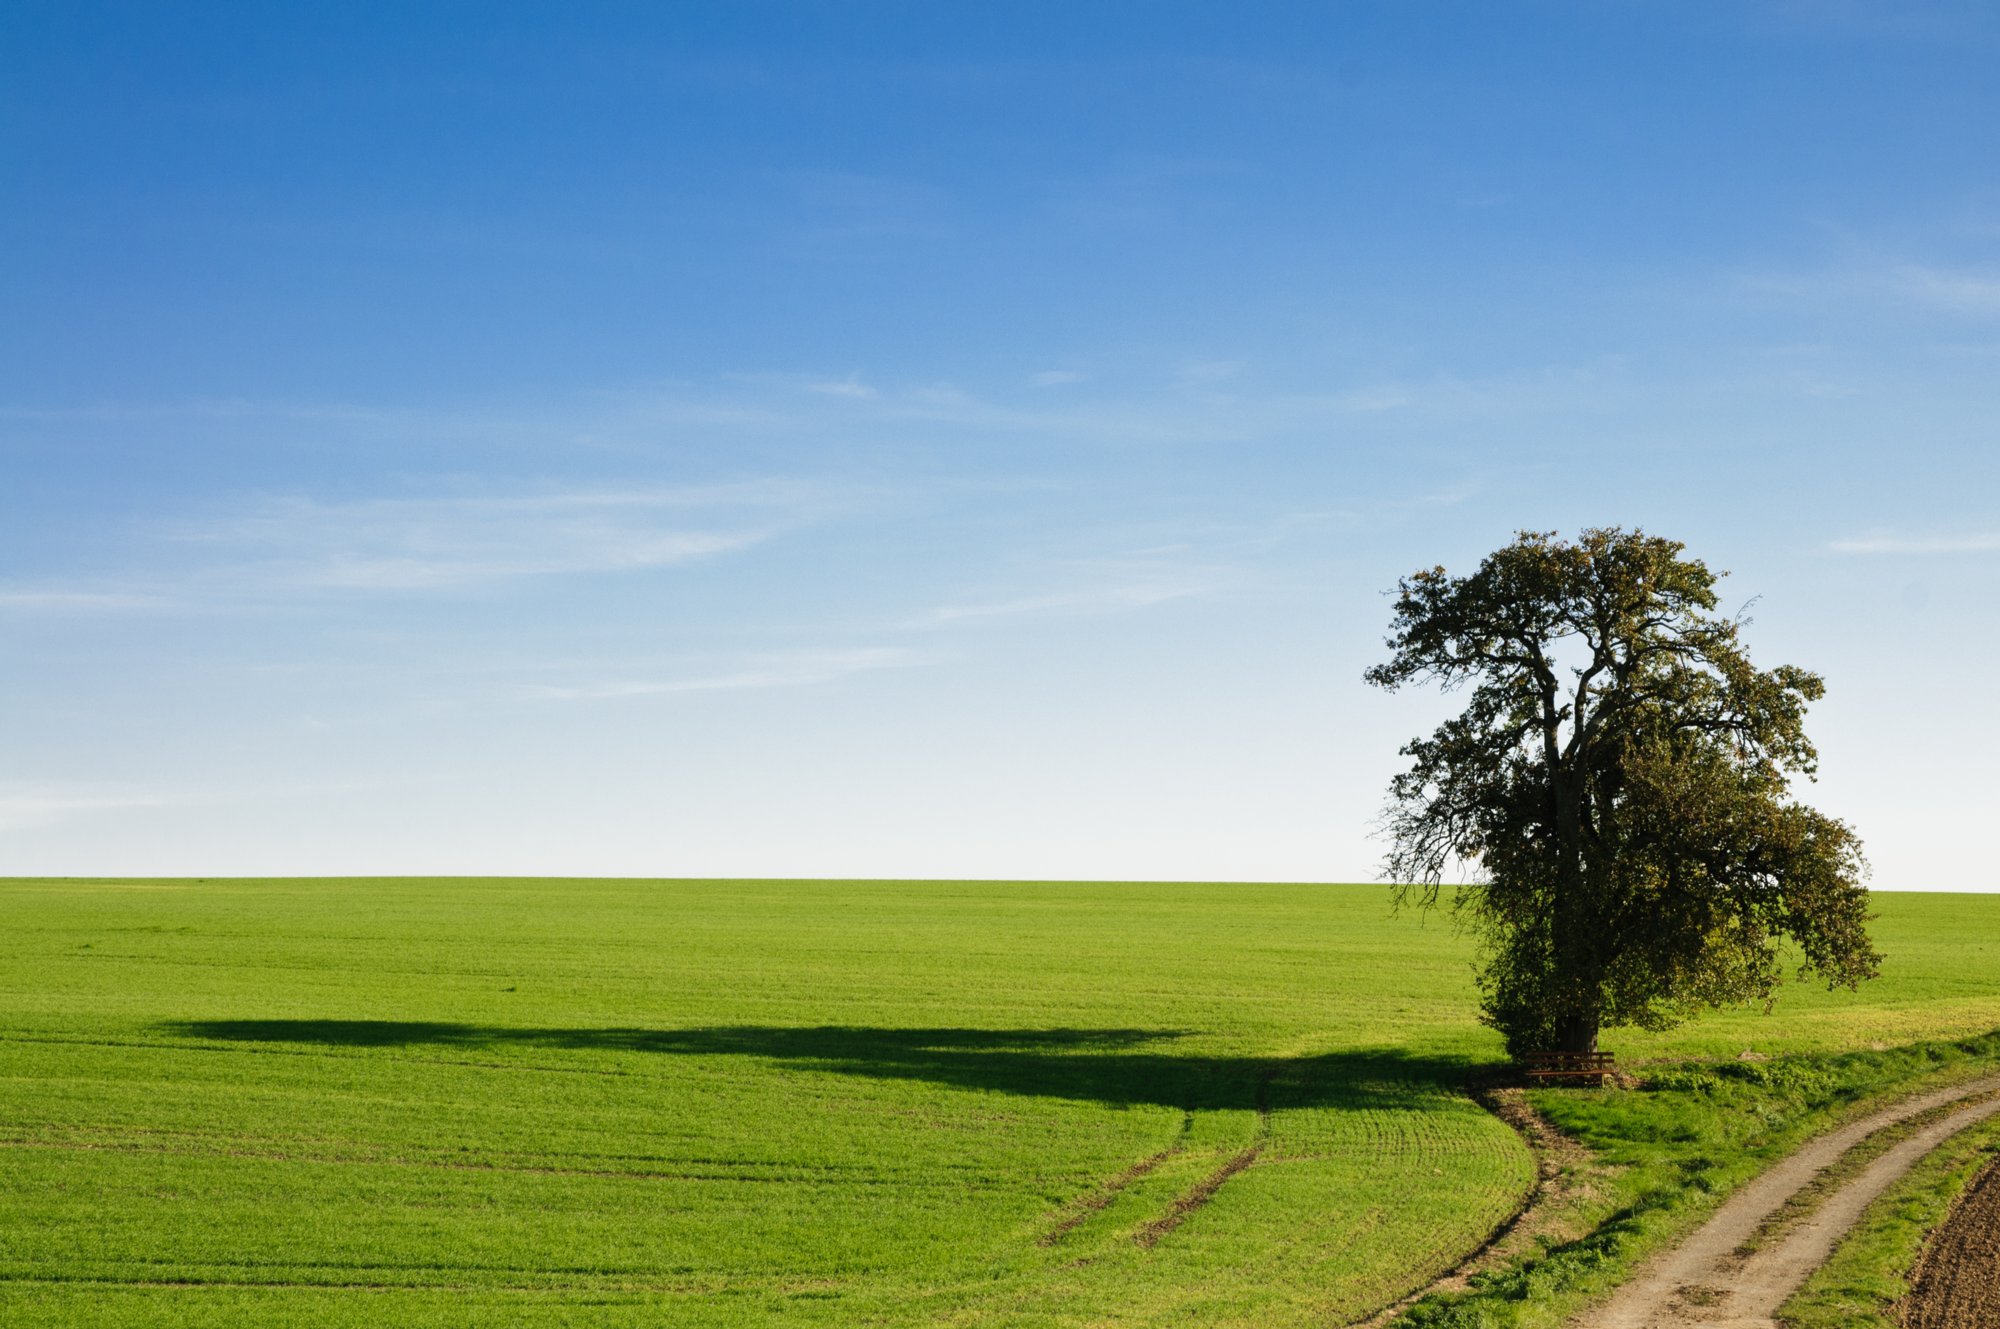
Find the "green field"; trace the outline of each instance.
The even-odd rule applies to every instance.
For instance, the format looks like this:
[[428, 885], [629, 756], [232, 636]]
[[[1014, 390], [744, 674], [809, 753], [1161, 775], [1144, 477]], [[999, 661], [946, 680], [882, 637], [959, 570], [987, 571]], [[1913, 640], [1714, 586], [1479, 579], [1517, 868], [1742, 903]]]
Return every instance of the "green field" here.
[[[1475, 1024], [1466, 942], [1441, 919], [1391, 915], [1383, 888], [1276, 885], [443, 880], [0, 882], [0, 1323], [11, 1325], [1339, 1324], [1375, 1309], [1476, 1245], [1531, 1183], [1528, 1153], [1459, 1090], [1468, 1066], [1498, 1058], [1498, 1039]], [[1731, 1011], [1671, 1036], [1611, 1036], [1625, 1058], [1857, 1047], [2000, 1028], [2000, 896], [1878, 896], [1885, 976], [1860, 996], [1791, 990], [1775, 1016]]]

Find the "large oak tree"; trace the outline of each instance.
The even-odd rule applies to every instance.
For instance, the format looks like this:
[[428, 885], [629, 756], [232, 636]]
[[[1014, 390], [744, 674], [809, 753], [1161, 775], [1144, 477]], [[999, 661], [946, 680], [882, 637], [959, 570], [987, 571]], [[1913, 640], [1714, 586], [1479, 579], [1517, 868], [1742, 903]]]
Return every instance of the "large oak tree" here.
[[1455, 903], [1473, 919], [1483, 943], [1479, 972], [1485, 1018], [1505, 1034], [1510, 1051], [1592, 1051], [1604, 1026], [1666, 1027], [1704, 1007], [1772, 996], [1782, 976], [1787, 939], [1805, 971], [1850, 987], [1876, 973], [1860, 844], [1851, 828], [1790, 799], [1789, 779], [1813, 774], [1817, 757], [1802, 728], [1807, 704], [1824, 694], [1821, 678], [1795, 666], [1756, 670], [1739, 641], [1743, 618], [1717, 615], [1716, 575], [1672, 541], [1616, 528], [1587, 530], [1573, 543], [1550, 533], [1524, 533], [1461, 578], [1432, 567], [1399, 583], [1388, 661], [1368, 671], [1368, 682], [1390, 689], [1418, 680], [1470, 691], [1463, 712], [1402, 750], [1413, 763], [1391, 786], [1388, 871], [1402, 898], [1436, 904], [1447, 872], [1466, 872]]

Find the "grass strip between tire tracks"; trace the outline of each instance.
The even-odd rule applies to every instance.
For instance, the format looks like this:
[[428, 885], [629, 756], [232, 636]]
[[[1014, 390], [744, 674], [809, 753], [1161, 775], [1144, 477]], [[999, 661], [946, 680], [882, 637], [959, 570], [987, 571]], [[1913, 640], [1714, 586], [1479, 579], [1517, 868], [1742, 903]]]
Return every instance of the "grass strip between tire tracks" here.
[[1897, 1329], [1902, 1322], [1901, 1309], [1928, 1238], [1944, 1222], [1971, 1181], [2000, 1158], [2000, 1119], [1976, 1126], [1946, 1141], [1874, 1203], [1829, 1260], [1781, 1310], [1779, 1319], [1789, 1329]]
[[1426, 1296], [1392, 1321], [1400, 1329], [1553, 1329], [1615, 1288], [1645, 1259], [1691, 1232], [1727, 1195], [1811, 1138], [1902, 1095], [1978, 1076], [2000, 1061], [2000, 1031], [1968, 1041], [1919, 1043], [1882, 1051], [1781, 1057], [1767, 1062], [1675, 1063], [1646, 1067], [1637, 1088], [1531, 1090], [1530, 1099], [1548, 1121], [1589, 1150], [1588, 1176], [1570, 1188], [1572, 1211], [1555, 1224], [1584, 1234], [1572, 1240], [1544, 1238], [1537, 1249], [1469, 1277], [1467, 1290]]
[[[1842, 1155], [1836, 1163], [1820, 1172], [1810, 1183], [1790, 1197], [1774, 1216], [1762, 1226], [1754, 1238], [1739, 1249], [1738, 1254], [1746, 1256], [1782, 1238], [1792, 1227], [1818, 1210], [1822, 1203], [1861, 1174], [1882, 1154], [1932, 1125], [2000, 1095], [2000, 1091], [1989, 1091], [1944, 1103], [1873, 1132]], [[1979, 1128], [1967, 1128], [1975, 1135]]]

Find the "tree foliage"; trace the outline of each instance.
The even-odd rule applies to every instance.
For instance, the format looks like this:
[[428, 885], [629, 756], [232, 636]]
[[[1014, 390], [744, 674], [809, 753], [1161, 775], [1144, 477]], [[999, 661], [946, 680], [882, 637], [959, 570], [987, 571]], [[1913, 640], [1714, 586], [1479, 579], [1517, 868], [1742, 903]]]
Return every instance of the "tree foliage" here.
[[1849, 987], [1875, 974], [1860, 841], [1849, 827], [1790, 799], [1790, 777], [1814, 775], [1817, 754], [1804, 733], [1805, 707], [1824, 693], [1820, 677], [1791, 665], [1758, 671], [1739, 642], [1744, 619], [1717, 615], [1716, 576], [1673, 541], [1608, 527], [1566, 542], [1552, 533], [1523, 533], [1463, 578], [1434, 567], [1400, 581], [1387, 661], [1368, 670], [1367, 681], [1391, 690], [1417, 680], [1470, 690], [1463, 712], [1401, 750], [1413, 763], [1390, 786], [1388, 871], [1402, 899], [1436, 904], [1446, 874], [1460, 864], [1480, 877], [1457, 893], [1484, 940], [1479, 976], [1486, 1019], [1505, 1034], [1511, 1051], [1592, 1049], [1602, 1026], [1668, 1027], [1704, 1007], [1772, 997], [1782, 977], [1781, 942], [1791, 941], [1809, 973]]

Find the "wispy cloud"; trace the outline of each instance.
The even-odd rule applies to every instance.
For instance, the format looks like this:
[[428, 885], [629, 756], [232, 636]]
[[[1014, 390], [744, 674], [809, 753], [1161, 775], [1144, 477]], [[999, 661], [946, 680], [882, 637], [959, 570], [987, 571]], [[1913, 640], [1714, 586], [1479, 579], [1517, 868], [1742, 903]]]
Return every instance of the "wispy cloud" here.
[[109, 811], [171, 806], [188, 802], [187, 797], [152, 792], [121, 790], [94, 790], [77, 786], [47, 785], [10, 781], [0, 783], [0, 833], [29, 829], [77, 816]]
[[202, 519], [181, 519], [128, 530], [131, 564], [115, 575], [98, 572], [73, 580], [0, 583], [0, 614], [92, 614], [244, 608], [317, 591], [324, 594], [443, 592], [529, 579], [644, 572], [698, 562], [760, 544], [844, 510], [853, 494], [810, 482], [774, 480], [713, 485], [455, 493], [332, 501], [300, 495], [256, 497]]
[[1981, 314], [2000, 314], [2000, 269], [1991, 266], [1950, 268], [1907, 263], [1895, 269], [1889, 280], [1891, 287], [1911, 299], [1934, 306], [1961, 312]]
[[299, 499], [277, 500], [262, 511], [191, 535], [247, 546], [295, 569], [300, 580], [324, 585], [363, 588], [419, 588], [552, 573], [624, 570], [664, 566], [763, 539], [762, 532], [676, 529], [661, 520], [664, 513], [679, 515], [683, 505], [672, 495], [573, 493], [525, 498], [393, 499], [331, 504]]
[[1182, 382], [1190, 384], [1207, 384], [1227, 381], [1239, 376], [1245, 367], [1241, 361], [1230, 359], [1197, 359], [1186, 361], [1180, 366], [1179, 375]]
[[1979, 316], [2000, 315], [2000, 268], [1990, 264], [1951, 265], [1876, 257], [1816, 272], [1762, 273], [1744, 277], [1744, 287], [1753, 292], [1810, 301], [1865, 301], [1915, 307], [1945, 313]]
[[1334, 395], [1329, 403], [1337, 409], [1351, 412], [1368, 413], [1395, 410], [1415, 404], [1418, 399], [1408, 388], [1395, 385], [1382, 385], [1373, 387], [1356, 389]]
[[177, 607], [179, 602], [165, 595], [60, 588], [46, 589], [17, 587], [0, 589], [0, 614], [10, 611], [85, 614], [167, 610]]
[[2000, 531], [1947, 536], [1902, 536], [1886, 533], [1830, 542], [1828, 548], [1836, 553], [1892, 555], [2000, 552]]
[[577, 684], [531, 686], [522, 690], [524, 698], [539, 700], [602, 700], [719, 691], [799, 687], [828, 682], [859, 673], [915, 667], [933, 662], [933, 656], [894, 646], [847, 649], [801, 651], [755, 657], [730, 670], [652, 678], [628, 678]]
[[1056, 613], [1091, 612], [1144, 607], [1200, 595], [1209, 588], [1200, 582], [1176, 583], [1154, 583], [1081, 588], [1016, 598], [945, 605], [935, 608], [914, 622], [918, 627]]
[[408, 770], [370, 773], [366, 778], [300, 781], [264, 780], [251, 784], [205, 782], [188, 786], [164, 788], [108, 782], [0, 780], [0, 834], [30, 829], [70, 819], [149, 809], [219, 808], [304, 798], [323, 801], [330, 796], [433, 783], [438, 777]]
[[850, 374], [840, 379], [824, 379], [809, 381], [804, 385], [807, 391], [821, 395], [860, 400], [872, 400], [879, 395], [877, 390], [862, 382], [858, 374]]
[[1050, 561], [1029, 571], [1035, 588], [1015, 593], [966, 598], [940, 605], [906, 621], [902, 626], [915, 629], [940, 628], [1043, 616], [1102, 614], [1139, 609], [1212, 594], [1230, 579], [1234, 570], [1226, 563], [1200, 554], [1192, 545], [1175, 544], [1135, 550], [1109, 557]]
[[[1051, 370], [1028, 376], [1025, 393], [981, 391], [946, 382], [876, 385], [858, 378], [767, 375], [738, 377], [747, 387], [773, 389], [759, 399], [756, 427], [797, 437], [836, 435], [863, 427], [887, 435], [934, 434], [939, 429], [1100, 447], [1164, 444], [1231, 444], [1267, 441], [1275, 434], [1336, 427], [1356, 417], [1412, 408], [1450, 412], [1485, 411], [1532, 394], [1574, 393], [1596, 385], [1603, 366], [1593, 363], [1588, 372], [1552, 371], [1533, 376], [1362, 383], [1318, 393], [1245, 387], [1237, 362], [1211, 361], [1183, 365], [1147, 386], [1087, 391], [1050, 391], [1095, 382], [1081, 371]], [[833, 398], [839, 405], [812, 404], [811, 398]], [[678, 419], [687, 409], [671, 407]]]
[[1353, 419], [1401, 409], [1450, 415], [1500, 410], [1602, 390], [1617, 367], [1602, 360], [1498, 376], [1367, 378], [1304, 391], [1265, 384], [1240, 360], [1161, 361], [1149, 376], [1120, 375], [1115, 382], [1073, 367], [1053, 366], [1009, 385], [984, 388], [940, 381], [885, 382], [848, 367], [733, 373], [701, 381], [656, 383], [570, 401], [428, 410], [377, 409], [345, 403], [193, 402], [77, 407], [0, 406], [0, 413], [66, 420], [79, 428], [132, 416], [203, 426], [219, 416], [245, 432], [268, 428], [328, 437], [326, 430], [419, 457], [472, 445], [540, 450], [550, 443], [643, 464], [661, 455], [663, 443], [700, 442], [714, 455], [743, 441], [795, 450], [807, 442], [936, 445], [941, 430], [1092, 447], [1263, 443], [1277, 435], [1335, 428]]
[[237, 577], [296, 586], [357, 590], [428, 590], [552, 575], [641, 571], [672, 566], [755, 545], [801, 519], [804, 494], [784, 487], [745, 485], [686, 488], [572, 491], [524, 495], [382, 498], [339, 503], [302, 498], [269, 499], [246, 512], [176, 531], [182, 542], [221, 549]]

